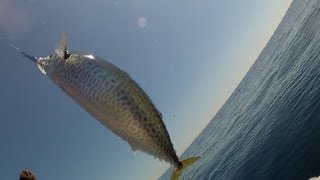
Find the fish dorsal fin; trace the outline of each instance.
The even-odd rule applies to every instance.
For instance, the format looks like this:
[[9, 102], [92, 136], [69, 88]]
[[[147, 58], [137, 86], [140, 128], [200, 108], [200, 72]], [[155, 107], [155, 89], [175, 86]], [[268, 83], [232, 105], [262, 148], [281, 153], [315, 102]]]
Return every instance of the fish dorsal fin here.
[[63, 32], [60, 39], [58, 46], [55, 50], [55, 54], [62, 59], [65, 59], [67, 45], [66, 33], [64, 32]]

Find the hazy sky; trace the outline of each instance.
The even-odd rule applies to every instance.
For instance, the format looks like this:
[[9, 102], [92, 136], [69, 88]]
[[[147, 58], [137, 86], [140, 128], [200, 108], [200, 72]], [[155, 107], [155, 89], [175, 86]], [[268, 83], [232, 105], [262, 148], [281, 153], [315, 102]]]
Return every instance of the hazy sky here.
[[246, 73], [269, 39], [288, 8], [291, 0], [271, 0], [265, 1], [243, 0], [200, 0], [174, 1], [166, 0], [158, 1], [136, 0], [127, 1], [115, 0], [96, 0], [88, 1], [66, 0], [0, 0], [0, 50], [2, 57], [0, 63], [0, 79], [1, 83], [0, 94], [0, 171], [2, 179], [16, 179], [21, 170], [27, 168], [34, 172], [39, 179], [52, 180], [60, 179], [95, 180], [113, 179], [126, 180], [155, 179], [161, 175], [169, 165], [141, 152], [133, 155], [130, 146], [99, 123], [75, 103], [38, 70], [35, 64], [23, 58], [5, 44], [11, 43], [36, 56], [46, 56], [52, 53], [62, 32], [66, 32], [68, 37], [69, 50], [85, 51], [104, 58], [128, 72], [147, 93], [161, 112], [175, 148], [179, 156], [197, 136], [223, 104]]

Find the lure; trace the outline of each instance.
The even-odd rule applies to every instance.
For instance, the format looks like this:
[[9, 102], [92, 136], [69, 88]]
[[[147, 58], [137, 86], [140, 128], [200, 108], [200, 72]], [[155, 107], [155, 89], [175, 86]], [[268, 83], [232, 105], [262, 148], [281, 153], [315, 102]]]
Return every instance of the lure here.
[[110, 130], [118, 136], [129, 143], [133, 151], [139, 150], [164, 160], [174, 166], [174, 171], [171, 179], [179, 179], [180, 172], [200, 158], [194, 157], [181, 161], [177, 157], [161, 114], [154, 105], [149, 97], [135, 81], [130, 78], [128, 74], [109, 62], [91, 54], [72, 52], [67, 51], [67, 42], [65, 33], [63, 33], [58, 46], [52, 55], [44, 58], [41, 57], [37, 58], [24, 52], [13, 46], [15, 48], [27, 58], [36, 63], [41, 72], [47, 76], [78, 104]]

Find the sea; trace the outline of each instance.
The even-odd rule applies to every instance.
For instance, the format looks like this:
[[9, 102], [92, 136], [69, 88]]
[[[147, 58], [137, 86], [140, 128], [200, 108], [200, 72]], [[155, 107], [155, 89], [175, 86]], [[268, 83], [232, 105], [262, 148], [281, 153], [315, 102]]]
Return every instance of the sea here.
[[[180, 158], [183, 159], [194, 156], [201, 156], [201, 159], [184, 171], [180, 179], [185, 180], [233, 180], [237, 179], [242, 180], [275, 180], [279, 179], [302, 180], [320, 175], [320, 4], [319, 0], [293, 0], [286, 14], [271, 38], [253, 65], [233, 93], [203, 131], [185, 151]], [[172, 168], [170, 168], [159, 178], [163, 180], [170, 179]]]

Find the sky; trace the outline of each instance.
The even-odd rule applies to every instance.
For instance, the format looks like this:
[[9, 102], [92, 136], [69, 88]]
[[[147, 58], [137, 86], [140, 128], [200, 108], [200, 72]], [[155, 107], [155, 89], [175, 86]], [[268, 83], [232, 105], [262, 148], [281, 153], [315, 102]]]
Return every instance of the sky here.
[[72, 51], [86, 52], [103, 58], [124, 70], [145, 90], [161, 113], [178, 156], [184, 151], [200, 133], [234, 90], [256, 59], [266, 44], [284, 15], [292, 0], [271, 0], [265, 1], [243, 0], [216, 0], [158, 1], [136, 0], [127, 1], [115, 0], [96, 0], [88, 1], [66, 0], [0, 0], [0, 52], [2, 56], [0, 60], [0, 144], [0, 172], [4, 180], [16, 179], [22, 169], [29, 169], [40, 179], [82, 180], [93, 179], [139, 180], [156, 179], [169, 167], [168, 163], [161, 161], [141, 152], [133, 153], [129, 145], [111, 132], [83, 110], [38, 70], [34, 64], [24, 58], [7, 45], [12, 44], [37, 57], [43, 57], [53, 53], [62, 32], [66, 32], [68, 40], [68, 49]]

